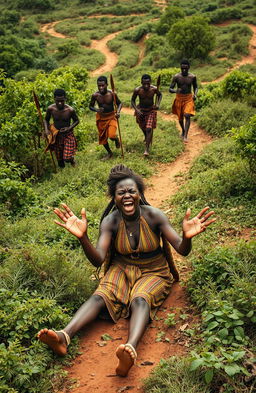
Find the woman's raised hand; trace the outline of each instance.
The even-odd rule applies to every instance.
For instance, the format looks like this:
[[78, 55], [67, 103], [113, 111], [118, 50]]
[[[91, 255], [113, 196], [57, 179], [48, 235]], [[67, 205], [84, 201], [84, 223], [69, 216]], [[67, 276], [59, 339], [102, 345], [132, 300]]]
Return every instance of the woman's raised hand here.
[[63, 203], [61, 204], [64, 209], [65, 210], [59, 210], [61, 209], [55, 207], [54, 212], [62, 221], [62, 223], [56, 220], [53, 221], [60, 226], [61, 226], [77, 237], [80, 238], [87, 232], [87, 224], [86, 213], [84, 208], [82, 208], [81, 213], [81, 219], [78, 218], [66, 204]]
[[183, 220], [183, 231], [186, 238], [191, 238], [204, 231], [212, 222], [216, 221], [216, 219], [214, 218], [209, 220], [209, 219], [214, 213], [214, 211], [209, 211], [211, 212], [206, 213], [209, 208], [210, 207], [206, 207], [200, 211], [194, 218], [190, 219], [191, 211], [192, 210], [188, 209]]

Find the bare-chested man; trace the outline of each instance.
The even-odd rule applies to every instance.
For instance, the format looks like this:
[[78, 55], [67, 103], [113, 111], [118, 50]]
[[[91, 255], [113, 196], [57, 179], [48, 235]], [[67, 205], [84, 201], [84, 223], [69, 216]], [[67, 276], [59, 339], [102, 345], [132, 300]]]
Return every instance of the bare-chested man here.
[[[51, 105], [47, 108], [45, 119], [45, 127], [46, 133], [54, 143], [49, 144], [47, 148], [51, 149], [55, 152], [59, 167], [65, 167], [65, 163], [71, 163], [72, 166], [75, 166], [74, 156], [77, 149], [77, 144], [76, 139], [73, 132], [74, 127], [79, 124], [79, 120], [77, 115], [74, 109], [70, 105], [65, 104], [66, 96], [65, 90], [61, 89], [56, 89], [54, 92], [55, 103]], [[53, 124], [50, 125], [50, 120], [52, 116], [53, 120]], [[70, 123], [72, 118], [72, 124]]]
[[[195, 109], [194, 102], [196, 99], [198, 88], [195, 74], [189, 73], [190, 64], [188, 60], [182, 60], [180, 65], [181, 69], [181, 72], [175, 75], [172, 80], [169, 90], [170, 93], [176, 93], [176, 97], [173, 104], [172, 109], [172, 113], [177, 115], [179, 120], [180, 125], [182, 129], [182, 134], [181, 136], [185, 143], [187, 142], [188, 133], [190, 126], [190, 118], [195, 115]], [[175, 85], [177, 85], [177, 89], [174, 89]], [[193, 95], [191, 91], [193, 86]], [[185, 117], [185, 122], [183, 121]]]
[[[96, 112], [96, 124], [98, 129], [99, 137], [99, 144], [104, 146], [108, 153], [108, 155], [103, 159], [108, 159], [112, 157], [113, 153], [108, 143], [108, 138], [114, 141], [116, 148], [120, 148], [120, 144], [118, 136], [116, 134], [118, 124], [116, 119], [120, 117], [120, 112], [123, 105], [117, 95], [115, 95], [117, 107], [117, 112], [114, 111], [114, 99], [113, 92], [107, 88], [108, 84], [106, 76], [100, 76], [97, 80], [98, 91], [93, 94], [89, 106], [90, 110]], [[96, 103], [98, 104], [98, 108], [94, 108]]]
[[[152, 142], [153, 133], [153, 129], [156, 128], [157, 115], [157, 111], [159, 108], [162, 97], [162, 94], [158, 90], [156, 86], [151, 85], [151, 78], [148, 74], [144, 74], [141, 79], [141, 85], [134, 90], [131, 101], [131, 104], [135, 111], [136, 120], [144, 134], [146, 146], [145, 148], [144, 157], [149, 155], [150, 146]], [[136, 106], [136, 101], [137, 95], [139, 98], [139, 104], [140, 105]], [[156, 95], [156, 104], [153, 102]]]

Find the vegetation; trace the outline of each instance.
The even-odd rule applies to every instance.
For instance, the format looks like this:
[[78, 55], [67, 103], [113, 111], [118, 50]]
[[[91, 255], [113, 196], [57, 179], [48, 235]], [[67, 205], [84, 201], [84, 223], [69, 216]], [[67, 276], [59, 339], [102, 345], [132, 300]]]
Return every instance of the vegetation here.
[[[106, 205], [105, 186], [107, 174], [112, 166], [120, 162], [119, 150], [111, 162], [101, 162], [104, 150], [97, 145], [94, 114], [87, 112], [89, 97], [96, 86], [95, 79], [89, 77], [89, 71], [104, 63], [104, 55], [90, 48], [91, 42], [112, 33], [118, 33], [107, 45], [119, 55], [118, 65], [113, 71], [119, 95], [124, 104], [129, 105], [133, 87], [139, 86], [142, 73], [151, 73], [153, 84], [161, 74], [161, 89], [164, 93], [162, 109], [170, 112], [170, 97], [168, 87], [174, 74], [179, 71], [179, 59], [184, 56], [192, 59], [192, 70], [200, 81], [210, 81], [222, 75], [243, 55], [248, 54], [248, 42], [253, 32], [243, 23], [256, 23], [254, 0], [211, 1], [174, 1], [163, 12], [150, 0], [129, 0], [125, 2], [106, 0], [33, 1], [13, 0], [8, 3], [0, 0], [1, 15], [0, 42], [1, 91], [0, 100], [0, 302], [2, 312], [0, 316], [0, 391], [8, 393], [50, 393], [59, 388], [65, 376], [60, 360], [35, 339], [37, 331], [46, 326], [63, 327], [80, 304], [90, 296], [97, 284], [96, 272], [84, 256], [77, 240], [53, 224], [52, 208], [66, 201], [78, 215], [82, 206], [86, 206], [91, 238], [96, 241], [102, 208]], [[246, 241], [255, 235], [255, 191], [256, 69], [255, 65], [247, 65], [230, 73], [222, 82], [199, 86], [196, 122], [216, 138], [194, 163], [188, 175], [181, 175], [186, 184], [174, 198], [166, 202], [177, 217], [169, 216], [177, 228], [186, 208], [191, 206], [194, 212], [205, 203], [215, 210], [218, 221], [201, 237], [195, 239], [193, 256], [188, 260], [194, 267], [188, 282], [188, 292], [202, 319], [199, 325], [184, 332], [191, 341], [191, 352], [184, 358], [173, 357], [162, 361], [145, 383], [146, 393], [170, 392], [177, 393], [249, 393], [255, 390], [255, 344], [256, 340], [255, 263], [256, 241]], [[66, 89], [68, 103], [74, 106], [80, 118], [80, 124], [75, 130], [79, 145], [76, 171], [68, 167], [54, 174], [50, 156], [44, 153], [44, 141], [41, 136], [41, 127], [32, 97], [33, 89], [37, 93], [43, 114], [53, 99], [53, 90], [58, 87]], [[182, 152], [183, 146], [174, 123], [159, 119], [149, 160], [140, 160], [143, 152], [142, 135], [131, 116], [122, 114], [120, 119], [125, 149], [125, 163], [146, 178], [153, 174], [156, 162], [171, 162]], [[40, 24], [61, 21], [55, 25], [56, 31], [67, 36], [65, 40], [40, 32]], [[168, 313], [164, 322], [166, 329], [175, 325], [175, 313]], [[71, 356], [75, 356], [78, 344], [75, 339], [70, 350]], [[144, 59], [140, 59], [142, 40], [146, 46]], [[212, 25], [231, 19], [236, 21], [222, 26]]]

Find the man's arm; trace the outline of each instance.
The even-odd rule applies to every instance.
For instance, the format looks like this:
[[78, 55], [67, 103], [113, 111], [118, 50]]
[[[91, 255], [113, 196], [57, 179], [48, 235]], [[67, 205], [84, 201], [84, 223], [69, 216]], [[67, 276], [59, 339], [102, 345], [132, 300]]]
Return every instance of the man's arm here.
[[157, 97], [156, 99], [156, 103], [154, 107], [154, 109], [159, 109], [162, 98], [162, 93], [158, 90], [156, 88], [156, 92], [155, 92]]
[[116, 93], [115, 92], [116, 102], [117, 108], [116, 117], [120, 118], [118, 117], [120, 117], [120, 112], [122, 107], [122, 103]]
[[94, 94], [91, 96], [91, 100], [89, 104], [89, 109], [94, 112], [103, 112], [104, 110], [104, 108], [103, 107], [97, 108], [99, 109], [95, 108], [95, 104], [97, 101], [97, 96], [98, 95]]
[[140, 89], [136, 88], [133, 93], [131, 100], [131, 105], [134, 109], [135, 111], [138, 115], [142, 115], [142, 112], [137, 108], [136, 103], [136, 99], [138, 95], [138, 90]]
[[197, 96], [198, 88], [196, 76], [195, 75], [192, 82], [194, 94], [193, 99], [196, 100]]
[[178, 92], [178, 88], [177, 90], [175, 89], [174, 88], [177, 82], [176, 76], [174, 76], [170, 85], [169, 90], [170, 93], [176, 93]]
[[73, 122], [69, 127], [70, 132], [72, 129], [73, 131], [73, 128], [77, 126], [79, 123], [80, 122], [76, 112], [72, 107], [71, 117]]

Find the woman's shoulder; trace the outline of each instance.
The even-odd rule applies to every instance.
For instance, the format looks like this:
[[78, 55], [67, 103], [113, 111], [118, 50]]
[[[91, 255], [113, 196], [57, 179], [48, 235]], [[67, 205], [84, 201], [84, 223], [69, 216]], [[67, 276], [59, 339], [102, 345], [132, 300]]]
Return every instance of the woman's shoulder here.
[[165, 217], [165, 214], [159, 209], [149, 205], [143, 205], [142, 204], [141, 209], [142, 214], [147, 221], [147, 219], [154, 220], [159, 220]]
[[115, 230], [118, 225], [120, 221], [120, 215], [118, 211], [119, 210], [115, 210], [109, 214], [105, 217], [104, 218], [101, 223], [101, 229], [104, 228], [109, 228], [113, 230]]

